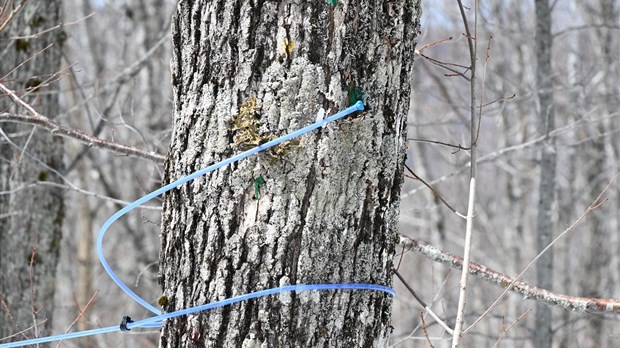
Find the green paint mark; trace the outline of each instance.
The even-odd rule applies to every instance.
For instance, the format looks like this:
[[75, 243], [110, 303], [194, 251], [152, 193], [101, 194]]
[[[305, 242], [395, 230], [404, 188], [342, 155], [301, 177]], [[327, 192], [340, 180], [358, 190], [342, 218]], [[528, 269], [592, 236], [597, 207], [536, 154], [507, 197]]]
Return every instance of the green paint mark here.
[[333, 6], [337, 5], [339, 1], [337, 0], [327, 0], [327, 2], [328, 4]]
[[351, 84], [348, 91], [347, 98], [347, 102], [348, 106], [352, 106], [358, 101], [363, 101], [364, 97], [365, 97], [365, 93], [362, 89], [358, 87], [353, 84]]
[[258, 200], [260, 197], [260, 186], [264, 185], [265, 184], [265, 180], [262, 176], [258, 176], [260, 177], [255, 178], [254, 183], [255, 198]]

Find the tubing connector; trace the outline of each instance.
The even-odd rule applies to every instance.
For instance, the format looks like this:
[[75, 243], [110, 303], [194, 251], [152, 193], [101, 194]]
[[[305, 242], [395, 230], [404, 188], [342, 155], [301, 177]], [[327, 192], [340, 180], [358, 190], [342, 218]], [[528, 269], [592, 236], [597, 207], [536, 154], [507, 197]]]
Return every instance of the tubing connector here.
[[124, 316], [121, 321], [120, 326], [119, 324], [120, 331], [130, 331], [130, 329], [126, 326], [130, 323], [133, 323], [134, 321], [128, 316]]
[[359, 111], [363, 111], [364, 109], [364, 105], [362, 101], [357, 101], [354, 105], [356, 110]]

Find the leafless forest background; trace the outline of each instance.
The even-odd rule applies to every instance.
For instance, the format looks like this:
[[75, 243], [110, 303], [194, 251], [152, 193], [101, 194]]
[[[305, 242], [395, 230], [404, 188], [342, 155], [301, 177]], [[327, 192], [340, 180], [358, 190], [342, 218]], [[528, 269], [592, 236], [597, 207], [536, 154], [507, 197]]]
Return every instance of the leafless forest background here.
[[[536, 91], [535, 14], [532, 2], [492, 1], [480, 3], [477, 38], [480, 75], [485, 69], [482, 113], [479, 146], [478, 193], [472, 260], [514, 278], [537, 254], [537, 224], [541, 152], [545, 138], [539, 122], [540, 109]], [[55, 122], [116, 142], [165, 154], [169, 143], [172, 102], [169, 70], [170, 48], [170, 19], [175, 2], [164, 0], [134, 0], [97, 2], [65, 0], [65, 17], [67, 37], [60, 79], [50, 87], [61, 95], [61, 112]], [[620, 169], [620, 4], [616, 0], [576, 1], [552, 1], [552, 79], [556, 124], [549, 134], [556, 141], [557, 161], [552, 218], [556, 236], [579, 218]], [[66, 139], [65, 146], [66, 179], [65, 220], [55, 299], [54, 332], [64, 332], [93, 295], [94, 299], [76, 325], [80, 330], [112, 325], [124, 315], [144, 316], [148, 314], [120, 291], [107, 276], [95, 257], [94, 240], [101, 223], [125, 203], [136, 199], [160, 186], [162, 164], [126, 157]], [[424, 1], [423, 30], [417, 49], [438, 43], [421, 51], [416, 62], [412, 103], [409, 117], [407, 166], [436, 189], [442, 198], [462, 214], [467, 210], [469, 152], [420, 139], [466, 146], [469, 142], [469, 83], [440, 66], [441, 62], [467, 65], [468, 51], [461, 18], [455, 1]], [[606, 201], [554, 245], [553, 292], [573, 296], [620, 299], [620, 183], [616, 182], [605, 194]], [[160, 211], [154, 208], [129, 215], [107, 237], [107, 255], [123, 279], [136, 286], [140, 295], [155, 302], [161, 294], [157, 281], [157, 267]], [[400, 231], [403, 236], [428, 243], [456, 255], [462, 255], [465, 221], [452, 212], [420, 181], [408, 178], [402, 190]], [[531, 347], [535, 330], [536, 302], [511, 293], [464, 338], [465, 347]], [[449, 323], [453, 322], [458, 298], [459, 271], [436, 262], [406, 247], [399, 258], [399, 272], [426, 302]], [[619, 314], [576, 312], [553, 307], [551, 325], [554, 347], [611, 347], [620, 346]], [[397, 296], [394, 302], [393, 347], [449, 346], [450, 339], [430, 317], [420, 320], [421, 307], [396, 278]], [[67, 347], [157, 347], [157, 334], [140, 334], [115, 334], [61, 343]], [[501, 294], [502, 288], [474, 277], [470, 279], [466, 323], [471, 323]], [[536, 286], [535, 266], [520, 280]], [[491, 39], [488, 65], [483, 61]]]

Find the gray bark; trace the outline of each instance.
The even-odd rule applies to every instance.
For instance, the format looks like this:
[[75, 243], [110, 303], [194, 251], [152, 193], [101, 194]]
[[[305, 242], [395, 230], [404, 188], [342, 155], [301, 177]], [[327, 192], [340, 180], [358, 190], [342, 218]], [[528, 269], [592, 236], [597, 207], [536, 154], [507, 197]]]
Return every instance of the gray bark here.
[[[350, 86], [363, 89], [367, 112], [358, 118], [352, 117], [302, 137], [300, 146], [290, 146], [285, 156], [275, 159], [267, 155], [255, 156], [191, 182], [165, 196], [161, 239], [160, 280], [168, 303], [163, 310], [172, 311], [254, 291], [289, 284], [358, 282], [391, 285], [392, 258], [395, 250], [398, 211], [414, 45], [419, 28], [420, 1], [395, 2], [341, 1], [334, 5], [319, 0], [270, 2], [237, 0], [180, 2], [174, 22], [172, 72], [175, 100], [173, 139], [165, 169], [166, 183], [230, 156], [241, 149], [231, 146], [240, 132], [232, 129], [232, 118], [251, 97], [260, 105], [256, 120], [262, 135], [285, 133], [314, 122], [321, 107], [328, 115], [348, 106], [346, 99]], [[390, 331], [391, 297], [384, 293], [365, 291], [333, 291], [289, 293], [245, 302], [196, 315], [167, 321], [161, 334], [161, 347], [251, 347], [268, 346], [357, 347], [386, 346]], [[258, 201], [254, 199], [253, 181], [261, 175], [266, 179]]]
[[[536, 74], [537, 92], [539, 103], [540, 131], [547, 135], [555, 129], [555, 118], [551, 58], [551, 52], [553, 40], [551, 33], [551, 9], [547, 0], [536, 0], [535, 4], [536, 12], [536, 46], [537, 68]], [[550, 244], [554, 236], [556, 205], [556, 172], [557, 152], [554, 138], [550, 138], [543, 144], [541, 153], [540, 174], [537, 226], [537, 248], [539, 252]], [[535, 347], [552, 347], [552, 316], [551, 307], [537, 301], [535, 327], [533, 341]], [[537, 286], [549, 290], [553, 290], [553, 248], [542, 255], [537, 264]]]
[[[4, 307], [0, 311], [0, 337], [5, 337], [27, 328], [36, 326], [23, 333], [28, 336], [43, 335], [52, 324], [53, 301], [56, 267], [58, 260], [61, 231], [64, 214], [62, 193], [60, 189], [41, 186], [23, 190], [24, 185], [39, 181], [61, 181], [54, 171], [63, 171], [63, 143], [61, 139], [35, 127], [1, 123], [0, 128], [20, 149], [10, 145], [3, 137], [0, 141], [0, 192], [0, 245], [0, 296], [8, 307], [8, 314]], [[42, 114], [52, 117], [58, 114], [58, 94], [55, 75], [60, 69], [61, 50], [65, 35], [62, 29], [53, 30], [34, 38], [15, 39], [10, 37], [34, 34], [57, 25], [61, 22], [61, 0], [49, 1], [29, 1], [0, 36], [3, 43], [0, 53], [0, 75], [3, 83], [13, 90]], [[4, 94], [0, 99], [0, 111], [5, 112], [27, 113]], [[12, 339], [23, 339], [19, 335]]]

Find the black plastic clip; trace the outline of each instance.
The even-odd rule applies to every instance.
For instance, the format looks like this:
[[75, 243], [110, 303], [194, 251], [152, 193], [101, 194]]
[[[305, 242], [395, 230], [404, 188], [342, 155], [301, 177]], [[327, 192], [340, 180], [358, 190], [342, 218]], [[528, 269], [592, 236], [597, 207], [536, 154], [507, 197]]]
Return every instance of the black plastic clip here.
[[133, 323], [134, 321], [128, 316], [124, 316], [120, 324], [120, 331], [130, 331], [130, 329], [126, 327], [129, 323]]

